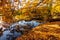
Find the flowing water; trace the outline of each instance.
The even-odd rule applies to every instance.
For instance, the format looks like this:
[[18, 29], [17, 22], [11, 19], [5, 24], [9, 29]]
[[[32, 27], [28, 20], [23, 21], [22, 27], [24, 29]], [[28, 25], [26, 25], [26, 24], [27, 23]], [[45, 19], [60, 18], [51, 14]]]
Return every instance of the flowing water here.
[[[27, 27], [27, 30], [28, 29], [33, 28], [39, 25], [40, 23], [36, 21], [23, 21], [25, 20], [21, 21], [11, 24], [9, 28], [5, 28], [1, 36], [0, 35], [0, 40], [14, 40], [18, 37], [22, 35], [22, 31], [26, 29], [24, 28]], [[19, 30], [21, 31], [17, 32], [16, 30], [16, 26], [19, 25]], [[28, 25], [29, 26], [27, 26], [27, 25]]]

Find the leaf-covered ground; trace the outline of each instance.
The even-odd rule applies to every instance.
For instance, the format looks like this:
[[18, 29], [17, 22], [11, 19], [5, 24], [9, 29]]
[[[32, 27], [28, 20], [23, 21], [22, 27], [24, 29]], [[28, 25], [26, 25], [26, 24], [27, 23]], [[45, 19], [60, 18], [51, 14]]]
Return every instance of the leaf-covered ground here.
[[30, 33], [27, 33], [17, 38], [16, 40], [60, 40], [60, 22], [52, 22], [44, 24], [38, 26], [34, 28], [30, 31], [28, 32]]

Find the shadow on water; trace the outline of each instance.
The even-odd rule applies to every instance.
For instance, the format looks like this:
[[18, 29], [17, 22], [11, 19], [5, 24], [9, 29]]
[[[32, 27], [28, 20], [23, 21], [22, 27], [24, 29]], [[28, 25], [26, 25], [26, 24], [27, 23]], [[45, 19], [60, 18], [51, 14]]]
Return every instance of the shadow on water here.
[[42, 24], [36, 21], [23, 21], [25, 20], [21, 21], [11, 24], [9, 28], [6, 28], [3, 32], [1, 28], [0, 32], [2, 32], [2, 35], [0, 36], [0, 40], [14, 40], [18, 37], [27, 32], [33, 28], [39, 25], [40, 24]]

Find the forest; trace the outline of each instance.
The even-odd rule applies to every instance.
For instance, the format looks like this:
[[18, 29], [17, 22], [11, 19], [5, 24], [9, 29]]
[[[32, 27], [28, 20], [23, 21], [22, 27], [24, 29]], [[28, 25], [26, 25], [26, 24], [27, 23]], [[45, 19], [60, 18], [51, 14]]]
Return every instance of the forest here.
[[[60, 34], [59, 36], [60, 32], [60, 0], [0, 0], [0, 40], [60, 40]], [[30, 36], [27, 36], [28, 35]]]
[[[0, 0], [0, 15], [2, 15], [2, 20], [8, 23], [12, 22], [11, 23], [21, 20], [36, 20], [47, 21], [51, 21], [53, 19], [58, 19], [59, 21], [60, 15], [60, 4], [59, 0], [58, 1], [54, 0], [40, 0], [42, 1], [38, 0], [31, 0], [33, 1], [29, 0]], [[11, 20], [11, 19], [12, 19], [13, 20]]]

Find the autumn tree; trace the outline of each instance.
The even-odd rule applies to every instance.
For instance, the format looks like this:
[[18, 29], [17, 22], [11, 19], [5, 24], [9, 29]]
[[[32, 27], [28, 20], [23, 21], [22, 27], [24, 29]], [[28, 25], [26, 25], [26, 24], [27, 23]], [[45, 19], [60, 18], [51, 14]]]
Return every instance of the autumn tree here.
[[[4, 10], [3, 10], [3, 14], [4, 16], [3, 16], [3, 19], [4, 21], [8, 22], [8, 19], [10, 23], [12, 21], [12, 22], [17, 19], [17, 22], [18, 20], [21, 20], [21, 19], [26, 20], [26, 19], [42, 19], [43, 18], [43, 20], [47, 20], [49, 16], [51, 16], [51, 9], [52, 9], [52, 0], [4, 0], [2, 1], [3, 7]], [[13, 19], [11, 20], [11, 19]], [[9, 15], [9, 16], [8, 16]], [[12, 21], [13, 20], [13, 21]]]
[[[11, 7], [10, 0], [2, 0], [3, 10], [2, 9], [3, 13], [2, 12], [3, 16], [3, 21], [9, 23], [11, 23], [13, 20], [12, 16]], [[11, 19], [12, 19], [12, 20], [11, 21]]]

